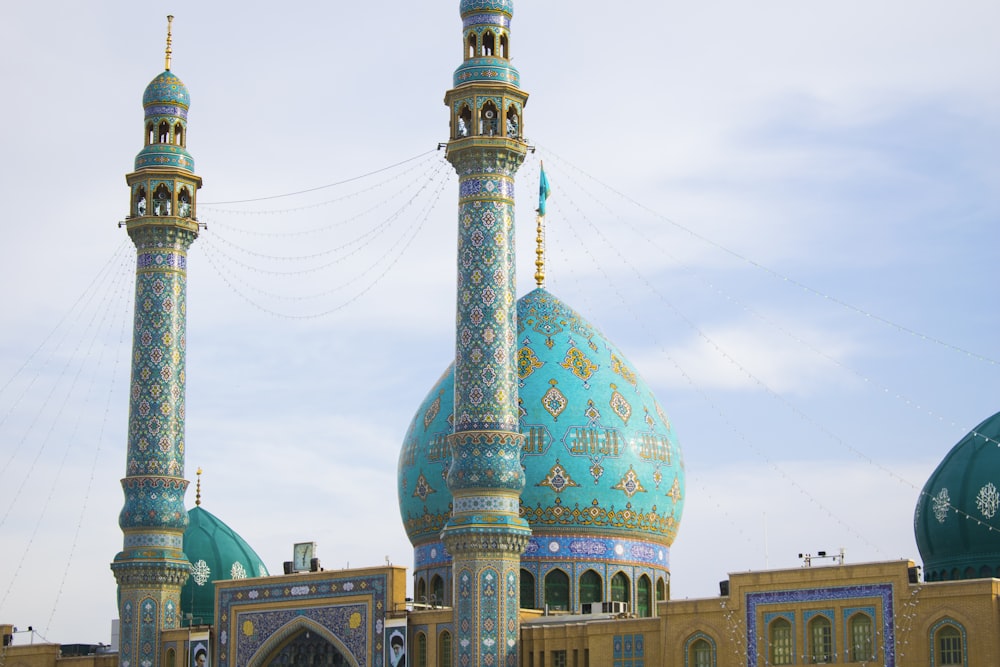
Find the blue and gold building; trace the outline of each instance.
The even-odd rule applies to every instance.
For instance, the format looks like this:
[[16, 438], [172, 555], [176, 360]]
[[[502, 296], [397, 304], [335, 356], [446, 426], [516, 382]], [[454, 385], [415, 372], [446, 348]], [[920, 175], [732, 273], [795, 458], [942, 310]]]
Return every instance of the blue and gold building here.
[[137, 250], [135, 309], [121, 549], [111, 565], [119, 585], [119, 652], [75, 656], [59, 645], [8, 646], [13, 626], [0, 624], [0, 664], [47, 667], [59, 664], [93, 667], [255, 667], [292, 665], [450, 667], [754, 667], [766, 665], [845, 664], [899, 666], [1000, 665], [1000, 532], [995, 521], [1000, 502], [1000, 414], [990, 417], [953, 448], [919, 494], [914, 524], [924, 570], [907, 560], [741, 573], [722, 578], [718, 594], [694, 600], [670, 600], [670, 552], [679, 531], [686, 493], [681, 449], [665, 411], [626, 355], [581, 314], [545, 289], [540, 270], [535, 289], [518, 299], [514, 270], [514, 187], [516, 172], [530, 150], [524, 136], [526, 95], [512, 62], [512, 0], [460, 0], [462, 61], [445, 96], [449, 122], [448, 158], [459, 176], [455, 358], [417, 409], [402, 444], [398, 465], [398, 500], [403, 526], [414, 548], [413, 574], [392, 565], [324, 572], [307, 545], [274, 576], [239, 534], [201, 506], [200, 484], [194, 509], [186, 510], [184, 414], [187, 250], [198, 236], [196, 197], [201, 183], [187, 148], [190, 95], [171, 69], [169, 28], [165, 69], [143, 94], [143, 145], [128, 176], [129, 212], [125, 227]]

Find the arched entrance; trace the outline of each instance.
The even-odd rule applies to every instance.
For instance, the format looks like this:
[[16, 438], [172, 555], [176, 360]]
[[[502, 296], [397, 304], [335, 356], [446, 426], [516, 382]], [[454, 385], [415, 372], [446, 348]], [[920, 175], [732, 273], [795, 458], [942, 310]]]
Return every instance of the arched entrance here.
[[279, 667], [304, 665], [320, 667], [360, 667], [359, 663], [350, 653], [340, 640], [319, 624], [304, 618], [299, 618], [282, 627], [263, 643], [258, 651], [248, 662], [247, 667]]

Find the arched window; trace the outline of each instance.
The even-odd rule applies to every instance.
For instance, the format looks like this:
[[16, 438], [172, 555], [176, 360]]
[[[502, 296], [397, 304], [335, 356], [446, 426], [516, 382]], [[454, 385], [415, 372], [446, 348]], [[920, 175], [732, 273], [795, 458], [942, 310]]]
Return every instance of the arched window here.
[[430, 601], [432, 604], [443, 605], [445, 601], [444, 579], [439, 575], [434, 575], [431, 580], [431, 594]]
[[506, 34], [502, 34], [500, 37], [500, 50], [498, 55], [503, 58], [509, 59], [509, 47], [508, 38]]
[[631, 595], [629, 578], [622, 572], [618, 572], [612, 577], [611, 584], [611, 601], [630, 602]]
[[666, 600], [666, 586], [665, 581], [662, 577], [658, 577], [656, 585], [656, 595], [658, 601]]
[[166, 650], [165, 661], [165, 667], [176, 667], [176, 653], [174, 648], [169, 648]]
[[567, 574], [561, 570], [556, 569], [551, 571], [545, 576], [544, 583], [544, 601], [550, 610], [556, 610], [567, 611], [569, 608], [569, 578]]
[[535, 608], [535, 579], [532, 573], [525, 569], [520, 569], [520, 607], [524, 609], [530, 609]]
[[580, 576], [579, 591], [579, 600], [581, 604], [587, 603], [600, 602], [603, 600], [603, 578], [595, 571], [589, 568]]
[[152, 122], [146, 124], [146, 133], [145, 144], [148, 145], [153, 143], [154, 135], [154, 127]]
[[419, 632], [416, 636], [414, 645], [415, 661], [416, 667], [427, 667], [427, 640], [426, 636], [423, 632]]
[[715, 663], [712, 646], [708, 641], [703, 638], [699, 638], [690, 644], [688, 660], [689, 667], [714, 667]]
[[652, 586], [651, 581], [647, 575], [641, 575], [637, 584], [637, 615], [641, 617], [648, 617], [652, 615]]
[[184, 146], [184, 128], [181, 123], [177, 123], [174, 127], [174, 136], [175, 144], [179, 146]]
[[133, 211], [133, 215], [138, 216], [144, 216], [147, 212], [147, 203], [145, 187], [140, 185], [136, 190], [136, 194]]
[[158, 132], [158, 143], [169, 143], [169, 134], [170, 130], [169, 125], [166, 121], [161, 121], [159, 125]]
[[189, 189], [186, 186], [181, 188], [178, 194], [178, 216], [185, 218], [191, 218], [191, 197]]
[[157, 216], [167, 216], [171, 215], [171, 193], [165, 184], [161, 183], [156, 189], [153, 198], [153, 214]]
[[482, 41], [483, 45], [483, 56], [490, 56], [494, 55], [495, 45], [495, 37], [492, 31], [487, 30], [483, 35]]
[[949, 623], [939, 624], [934, 632], [933, 645], [935, 651], [934, 662], [935, 667], [944, 666], [964, 665], [964, 658], [965, 650], [962, 632], [956, 626]]
[[520, 123], [518, 113], [514, 106], [509, 106], [506, 116], [505, 129], [506, 136], [516, 139], [520, 137]]
[[829, 619], [825, 616], [817, 615], [809, 623], [809, 638], [810, 662], [813, 664], [824, 664], [831, 663], [833, 659], [832, 634], [832, 625]]
[[422, 576], [418, 577], [416, 587], [416, 595], [415, 600], [419, 603], [428, 603], [427, 594], [426, 580]]
[[850, 643], [849, 652], [851, 662], [875, 661], [873, 635], [873, 625], [871, 617], [863, 613], [857, 613], [848, 619], [848, 635]]
[[768, 632], [768, 650], [770, 657], [770, 663], [773, 665], [788, 665], [793, 663], [793, 654], [792, 631], [791, 623], [786, 618], [777, 618], [770, 625]]
[[467, 41], [467, 58], [471, 58], [475, 57], [476, 53], [476, 37], [474, 33], [469, 33]]
[[499, 134], [499, 122], [497, 108], [492, 102], [486, 102], [481, 109], [479, 134], [485, 136], [495, 136]]
[[440, 633], [438, 643], [438, 667], [452, 667], [452, 640], [450, 632], [446, 630]]
[[463, 105], [460, 111], [456, 122], [455, 133], [455, 138], [462, 138], [470, 135], [472, 130], [472, 113], [470, 107], [467, 105]]

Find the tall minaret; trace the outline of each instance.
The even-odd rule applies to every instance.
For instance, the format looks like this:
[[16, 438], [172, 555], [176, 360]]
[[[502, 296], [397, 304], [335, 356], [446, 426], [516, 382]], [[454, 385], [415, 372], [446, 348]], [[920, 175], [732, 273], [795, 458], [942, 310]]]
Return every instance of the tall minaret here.
[[518, 427], [514, 221], [514, 177], [528, 150], [523, 138], [523, 110], [528, 95], [519, 88], [519, 75], [511, 63], [510, 25], [514, 0], [461, 0], [463, 62], [454, 73], [454, 88], [444, 96], [451, 118], [447, 157], [459, 174], [458, 258], [454, 430], [449, 440], [453, 458], [447, 481], [453, 497], [453, 513], [441, 536], [453, 560], [456, 664], [462, 667], [514, 667], [518, 666], [520, 557], [531, 534], [527, 522], [519, 517], [519, 497], [525, 481], [520, 459], [524, 441]]
[[188, 520], [183, 498], [188, 484], [184, 477], [186, 278], [187, 250], [198, 234], [195, 202], [201, 179], [193, 173], [194, 163], [186, 148], [189, 95], [185, 86], [171, 71], [171, 16], [168, 19], [165, 71], [150, 82], [144, 93], [144, 147], [135, 158], [135, 170], [126, 176], [131, 194], [126, 229], [137, 249], [137, 261], [126, 475], [122, 482], [125, 500], [118, 522], [124, 534], [124, 546], [111, 565], [118, 583], [121, 667], [157, 667], [161, 665], [160, 630], [180, 627], [180, 590], [188, 576], [190, 565], [181, 547]]

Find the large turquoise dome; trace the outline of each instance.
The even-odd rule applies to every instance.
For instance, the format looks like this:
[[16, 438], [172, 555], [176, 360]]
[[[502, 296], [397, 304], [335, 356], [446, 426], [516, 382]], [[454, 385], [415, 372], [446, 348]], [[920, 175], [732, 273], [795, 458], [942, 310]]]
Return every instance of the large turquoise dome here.
[[[685, 481], [681, 451], [669, 421], [652, 392], [623, 354], [581, 315], [544, 289], [537, 289], [517, 301], [520, 425], [526, 438], [523, 457], [526, 481], [519, 513], [531, 525], [532, 537], [522, 561], [525, 573], [540, 584], [554, 568], [563, 571], [570, 578], [570, 608], [576, 604], [580, 574], [592, 569], [605, 584], [620, 571], [639, 588], [641, 576], [661, 590], [669, 577], [669, 548], [677, 534], [683, 507]], [[446, 439], [453, 428], [454, 366], [448, 368], [421, 404], [405, 437], [398, 468], [398, 494], [403, 523], [414, 549], [418, 599], [422, 580], [428, 583], [437, 575], [446, 583], [449, 560], [439, 535], [450, 514], [452, 499], [445, 480], [451, 458]], [[540, 592], [531, 607], [546, 603]]]
[[188, 512], [189, 525], [183, 536], [183, 550], [192, 565], [191, 575], [182, 588], [181, 605], [184, 619], [188, 619], [187, 614], [191, 614], [193, 624], [211, 624], [214, 620], [214, 589], [213, 582], [218, 581], [266, 576], [268, 572], [261, 559], [245, 540], [221, 520], [201, 507], [197, 506]]
[[987, 577], [1000, 577], [1000, 432], [1000, 412], [976, 427], [953, 447], [934, 471], [923, 488], [914, 514], [915, 536], [923, 563], [925, 580], [931, 581]]

